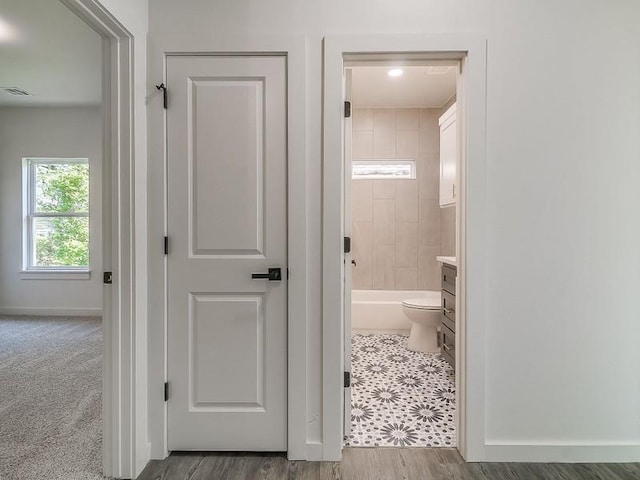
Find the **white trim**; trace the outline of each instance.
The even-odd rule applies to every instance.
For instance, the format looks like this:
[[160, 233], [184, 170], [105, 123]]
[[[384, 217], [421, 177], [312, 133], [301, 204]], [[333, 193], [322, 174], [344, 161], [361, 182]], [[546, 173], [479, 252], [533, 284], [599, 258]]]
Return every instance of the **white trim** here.
[[308, 442], [306, 450], [306, 461], [323, 461], [323, 444], [320, 442]]
[[91, 278], [91, 270], [82, 270], [68, 269], [64, 270], [58, 269], [33, 269], [29, 270], [24, 270], [20, 272], [20, 279], [25, 280], [87, 280]]
[[17, 315], [40, 316], [56, 316], [93, 317], [102, 316], [102, 309], [82, 308], [59, 308], [37, 307], [2, 307], [0, 310], [0, 315]]
[[637, 462], [640, 457], [640, 444], [634, 443], [596, 443], [574, 444], [562, 442], [522, 443], [514, 440], [497, 443], [487, 441], [485, 447], [485, 456], [483, 461], [492, 462], [535, 462], [552, 463], [556, 462], [567, 463], [632, 463]]
[[[134, 415], [136, 372], [136, 349], [134, 329], [135, 295], [134, 206], [133, 66], [133, 35], [97, 0], [59, 0], [103, 38], [103, 181], [102, 196], [103, 224], [103, 269], [113, 272], [113, 285], [103, 285], [103, 475], [121, 478], [133, 478], [137, 455], [144, 457], [145, 453], [135, 451], [136, 435], [146, 436], [146, 432], [136, 432]], [[148, 456], [140, 460], [146, 463]]]
[[[306, 122], [305, 59], [306, 37], [273, 35], [213, 36], [206, 32], [190, 32], [190, 35], [162, 35], [149, 40], [149, 76], [154, 84], [165, 82], [166, 60], [167, 55], [186, 54], [217, 55], [282, 54], [287, 56], [288, 131], [288, 263], [290, 276], [288, 297], [288, 459], [306, 459], [308, 454], [307, 441], [307, 275]], [[149, 207], [149, 377], [150, 391], [159, 391], [166, 378], [167, 359], [166, 344], [166, 258], [159, 247], [161, 239], [166, 233], [166, 156], [165, 143], [166, 121], [162, 103], [162, 92], [157, 92], [149, 100]], [[151, 457], [158, 459], [167, 457], [167, 406], [160, 395], [149, 395], [149, 436], [151, 443]], [[168, 85], [169, 108], [171, 108], [171, 86]]]
[[480, 460], [484, 455], [484, 325], [486, 316], [484, 303], [485, 247], [485, 185], [486, 155], [485, 151], [486, 75], [486, 41], [482, 36], [466, 34], [403, 35], [384, 34], [380, 35], [339, 35], [326, 37], [324, 44], [324, 84], [323, 215], [323, 406], [324, 460], [340, 460], [342, 445], [342, 352], [344, 343], [343, 294], [342, 214], [343, 210], [341, 194], [343, 181], [342, 150], [342, 79], [345, 59], [350, 61], [362, 54], [372, 54], [366, 58], [385, 61], [401, 54], [414, 60], [448, 59], [460, 61], [463, 74], [458, 90], [460, 109], [468, 121], [461, 127], [466, 143], [466, 152], [462, 152], [460, 170], [465, 170], [469, 179], [462, 173], [459, 180], [458, 232], [457, 245], [459, 260], [459, 336], [457, 367], [459, 418], [459, 450], [467, 460]]

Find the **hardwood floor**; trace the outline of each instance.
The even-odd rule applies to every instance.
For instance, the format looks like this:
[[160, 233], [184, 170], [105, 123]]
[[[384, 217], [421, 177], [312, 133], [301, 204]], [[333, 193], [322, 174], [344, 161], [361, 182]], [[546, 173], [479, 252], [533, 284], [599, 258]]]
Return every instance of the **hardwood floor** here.
[[455, 449], [436, 448], [346, 448], [342, 463], [288, 461], [283, 454], [229, 453], [174, 453], [164, 460], [150, 462], [137, 480], [259, 480], [384, 480], [388, 479], [419, 480], [621, 480], [640, 479], [640, 464], [542, 464], [520, 463], [465, 463]]

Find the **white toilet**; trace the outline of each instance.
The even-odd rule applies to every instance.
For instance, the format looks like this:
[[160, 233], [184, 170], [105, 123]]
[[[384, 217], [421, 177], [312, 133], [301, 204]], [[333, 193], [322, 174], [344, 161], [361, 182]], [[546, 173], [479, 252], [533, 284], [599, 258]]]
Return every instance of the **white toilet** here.
[[439, 300], [432, 298], [413, 298], [402, 301], [403, 314], [412, 322], [411, 332], [408, 341], [408, 349], [413, 351], [428, 352], [439, 352], [437, 329], [441, 324], [441, 309]]

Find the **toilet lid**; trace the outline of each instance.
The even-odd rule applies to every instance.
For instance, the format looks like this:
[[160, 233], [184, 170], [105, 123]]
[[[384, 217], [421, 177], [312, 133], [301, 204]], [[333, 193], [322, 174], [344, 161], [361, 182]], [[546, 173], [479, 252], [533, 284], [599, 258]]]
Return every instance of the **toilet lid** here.
[[429, 310], [440, 310], [440, 303], [434, 303], [434, 299], [426, 298], [414, 298], [412, 299], [407, 299], [402, 302], [404, 305], [410, 308]]

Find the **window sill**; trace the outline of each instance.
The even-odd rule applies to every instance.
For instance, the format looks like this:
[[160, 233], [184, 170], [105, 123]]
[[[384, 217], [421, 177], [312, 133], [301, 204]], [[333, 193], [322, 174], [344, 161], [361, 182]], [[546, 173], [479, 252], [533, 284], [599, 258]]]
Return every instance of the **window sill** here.
[[89, 280], [91, 275], [91, 270], [24, 270], [20, 272], [20, 278], [23, 280]]

